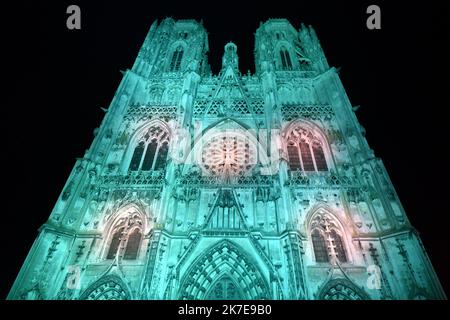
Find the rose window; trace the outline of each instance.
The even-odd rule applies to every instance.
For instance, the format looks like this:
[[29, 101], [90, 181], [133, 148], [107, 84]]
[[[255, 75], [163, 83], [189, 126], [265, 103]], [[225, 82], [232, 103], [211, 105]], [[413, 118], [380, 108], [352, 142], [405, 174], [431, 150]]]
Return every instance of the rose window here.
[[202, 167], [212, 175], [223, 176], [237, 176], [243, 174], [253, 167], [255, 163], [255, 153], [251, 148], [248, 141], [245, 137], [237, 136], [221, 136], [213, 138], [204, 144], [202, 151]]

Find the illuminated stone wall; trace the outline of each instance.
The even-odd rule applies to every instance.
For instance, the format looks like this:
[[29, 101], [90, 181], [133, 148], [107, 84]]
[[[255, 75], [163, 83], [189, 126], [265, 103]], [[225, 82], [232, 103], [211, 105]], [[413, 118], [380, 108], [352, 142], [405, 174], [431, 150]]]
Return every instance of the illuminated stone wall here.
[[417, 234], [411, 226], [383, 165], [368, 145], [335, 68], [329, 66], [313, 28], [302, 25], [298, 31], [285, 19], [274, 19], [260, 25], [255, 36], [255, 74], [239, 72], [238, 47], [231, 42], [225, 45], [220, 74], [212, 74], [207, 60], [208, 44], [207, 31], [197, 21], [165, 19], [152, 25], [132, 69], [127, 70], [90, 148], [76, 163], [48, 220], [42, 227], [9, 295], [8, 299], [417, 299], [441, 299], [445, 296]]

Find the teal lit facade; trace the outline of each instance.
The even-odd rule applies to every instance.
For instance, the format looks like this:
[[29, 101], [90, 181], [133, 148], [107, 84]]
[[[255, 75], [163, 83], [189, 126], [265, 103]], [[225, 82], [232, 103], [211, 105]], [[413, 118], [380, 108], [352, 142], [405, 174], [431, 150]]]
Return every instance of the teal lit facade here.
[[225, 45], [221, 71], [213, 75], [208, 63], [208, 35], [202, 23], [192, 20], [175, 20], [168, 18], [152, 25], [132, 69], [126, 71], [91, 145], [83, 157], [77, 160], [48, 220], [43, 226], [10, 292], [8, 299], [80, 299], [99, 300], [122, 299], [295, 299], [447, 299], [417, 233], [410, 224], [382, 162], [369, 147], [335, 68], [329, 66], [313, 27], [301, 25], [297, 30], [286, 19], [272, 19], [260, 25], [255, 34], [255, 73], [240, 73], [238, 49], [232, 42]]

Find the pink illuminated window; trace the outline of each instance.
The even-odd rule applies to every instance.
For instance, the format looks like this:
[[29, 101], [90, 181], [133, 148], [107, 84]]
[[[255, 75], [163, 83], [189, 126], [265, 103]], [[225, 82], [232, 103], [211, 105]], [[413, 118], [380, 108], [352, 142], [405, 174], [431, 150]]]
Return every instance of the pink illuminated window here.
[[133, 260], [137, 258], [138, 252], [140, 246], [142, 235], [139, 229], [137, 227], [128, 237], [127, 244], [123, 258], [126, 260]]
[[294, 128], [288, 136], [287, 151], [289, 159], [290, 170], [294, 171], [299, 170], [306, 172], [317, 172], [328, 171], [328, 167], [324, 151], [321, 143], [312, 133], [312, 132], [302, 127], [299, 126]]
[[322, 148], [318, 143], [314, 143], [313, 146], [313, 151], [318, 172], [319, 171], [328, 171], [328, 168], [326, 162], [325, 156]]
[[314, 229], [311, 235], [313, 246], [315, 257], [316, 262], [328, 262], [329, 260], [328, 252], [326, 243], [324, 237], [320, 231], [316, 229]]
[[301, 170], [301, 166], [300, 159], [297, 146], [295, 145], [288, 145], [287, 150], [288, 148], [288, 152], [290, 167], [291, 170]]
[[347, 260], [345, 251], [341, 236], [333, 229], [330, 233], [333, 240], [334, 248], [337, 257], [340, 262], [346, 262]]
[[121, 241], [123, 230], [124, 232], [124, 228], [120, 228], [114, 233], [112, 238], [110, 244], [107, 256], [107, 259], [114, 259], [117, 253]]
[[300, 142], [300, 147], [303, 164], [303, 167], [304, 171], [315, 171], [315, 169], [312, 157], [310, 148], [308, 143], [304, 142]]

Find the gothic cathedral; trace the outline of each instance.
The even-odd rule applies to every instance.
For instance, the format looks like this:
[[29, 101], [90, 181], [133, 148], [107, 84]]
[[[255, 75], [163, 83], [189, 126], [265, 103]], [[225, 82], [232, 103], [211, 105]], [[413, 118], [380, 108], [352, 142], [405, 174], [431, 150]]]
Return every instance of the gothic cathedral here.
[[208, 36], [203, 24], [192, 20], [175, 20], [168, 18], [152, 25], [132, 69], [126, 71], [90, 148], [76, 163], [48, 220], [42, 227], [7, 299], [82, 299], [95, 300], [130, 299], [445, 299], [445, 295], [417, 233], [408, 220], [383, 164], [369, 147], [335, 68], [330, 68], [313, 27], [302, 25], [298, 31], [286, 19], [272, 19], [260, 25], [255, 35], [255, 74], [239, 72], [238, 49], [232, 42], [225, 44], [221, 72], [213, 75], [208, 63]]

